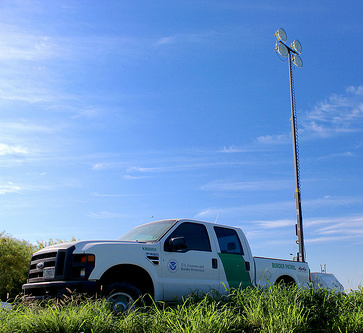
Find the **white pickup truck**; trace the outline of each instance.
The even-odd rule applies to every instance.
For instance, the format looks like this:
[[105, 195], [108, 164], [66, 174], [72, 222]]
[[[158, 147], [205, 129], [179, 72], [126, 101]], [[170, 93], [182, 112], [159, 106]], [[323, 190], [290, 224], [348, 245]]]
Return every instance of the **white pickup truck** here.
[[247, 240], [242, 230], [238, 228], [200, 221], [181, 219], [174, 219], [154, 222], [136, 227], [116, 241], [82, 241], [63, 243], [45, 248], [32, 255], [27, 283], [22, 286], [26, 297], [42, 297], [62, 295], [67, 289], [105, 296], [117, 306], [125, 308], [141, 295], [149, 294], [156, 300], [173, 301], [194, 292], [203, 293], [215, 290], [223, 294], [230, 288], [244, 288], [248, 286], [257, 286], [262, 287], [281, 282], [306, 287], [310, 284], [308, 263], [303, 262], [257, 257], [253, 257]]

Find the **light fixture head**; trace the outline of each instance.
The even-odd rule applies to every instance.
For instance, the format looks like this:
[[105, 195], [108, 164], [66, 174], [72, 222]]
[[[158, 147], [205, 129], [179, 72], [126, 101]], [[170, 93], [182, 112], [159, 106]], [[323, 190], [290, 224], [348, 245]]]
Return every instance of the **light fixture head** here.
[[296, 54], [295, 54], [292, 59], [292, 61], [296, 66], [300, 68], [303, 67], [303, 62], [300, 56]]
[[293, 50], [299, 54], [301, 54], [302, 50], [302, 47], [299, 41], [298, 40], [294, 40], [291, 44], [292, 45], [290, 45]]
[[280, 41], [286, 42], [287, 40], [287, 35], [285, 31], [283, 30], [285, 29], [279, 28], [275, 33], [275, 37]]
[[276, 44], [276, 49], [281, 56], [286, 57], [288, 56], [288, 50], [287, 46], [282, 43], [279, 42], [277, 46]]

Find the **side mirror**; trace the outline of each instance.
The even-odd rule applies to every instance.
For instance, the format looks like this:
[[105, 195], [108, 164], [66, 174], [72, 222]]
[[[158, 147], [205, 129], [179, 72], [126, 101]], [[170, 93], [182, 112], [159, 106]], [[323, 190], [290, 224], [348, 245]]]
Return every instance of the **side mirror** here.
[[186, 242], [184, 237], [177, 237], [175, 238], [171, 238], [169, 241], [169, 245], [172, 251], [179, 251], [187, 248]]

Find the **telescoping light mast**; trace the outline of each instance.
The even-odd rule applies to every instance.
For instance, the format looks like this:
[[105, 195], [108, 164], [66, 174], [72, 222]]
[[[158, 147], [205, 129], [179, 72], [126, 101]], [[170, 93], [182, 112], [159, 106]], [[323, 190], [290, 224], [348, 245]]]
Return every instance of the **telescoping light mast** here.
[[305, 252], [303, 232], [302, 214], [301, 205], [300, 182], [299, 162], [298, 145], [298, 136], [296, 118], [295, 92], [292, 71], [293, 65], [301, 68], [303, 64], [302, 60], [299, 55], [302, 50], [301, 44], [298, 40], [294, 40], [290, 45], [286, 45], [287, 37], [286, 32], [280, 27], [275, 33], [276, 41], [275, 52], [278, 52], [283, 58], [287, 57], [289, 66], [290, 93], [291, 99], [291, 116], [292, 132], [293, 146], [294, 160], [295, 182], [295, 186], [296, 188], [294, 196], [296, 200], [296, 211], [297, 215], [296, 234], [298, 238], [297, 242], [299, 247], [299, 251], [297, 254], [297, 260], [301, 262], [305, 262]]

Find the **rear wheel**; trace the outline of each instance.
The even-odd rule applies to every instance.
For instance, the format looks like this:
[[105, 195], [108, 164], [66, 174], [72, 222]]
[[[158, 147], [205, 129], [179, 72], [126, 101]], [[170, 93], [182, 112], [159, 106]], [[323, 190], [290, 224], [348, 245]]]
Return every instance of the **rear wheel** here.
[[290, 288], [295, 286], [296, 284], [295, 280], [292, 277], [288, 276], [282, 276], [276, 280], [275, 284], [279, 286], [286, 287]]
[[115, 312], [123, 312], [133, 307], [136, 303], [136, 302], [142, 295], [141, 291], [135, 286], [131, 284], [124, 282], [115, 282], [105, 286], [103, 290], [103, 294], [106, 298], [107, 302], [109, 302]]

